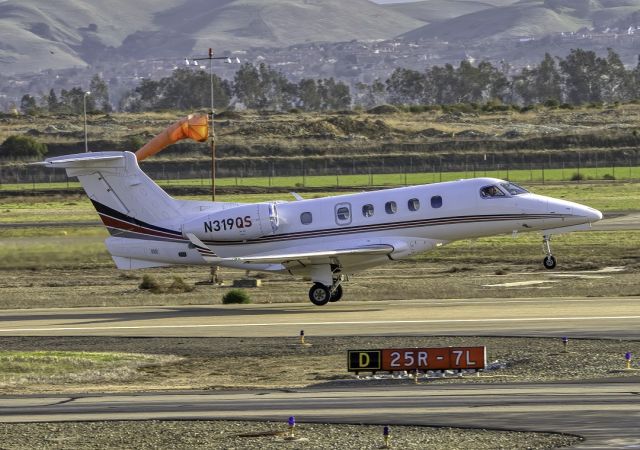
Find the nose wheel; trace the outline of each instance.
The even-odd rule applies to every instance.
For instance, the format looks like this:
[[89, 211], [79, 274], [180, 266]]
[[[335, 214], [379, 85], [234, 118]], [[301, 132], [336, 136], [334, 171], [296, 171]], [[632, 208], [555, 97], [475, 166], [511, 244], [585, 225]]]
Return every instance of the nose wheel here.
[[551, 237], [546, 234], [543, 238], [543, 248], [546, 254], [543, 260], [543, 265], [546, 269], [551, 270], [555, 268], [557, 263], [556, 258], [552, 254], [550, 242]]

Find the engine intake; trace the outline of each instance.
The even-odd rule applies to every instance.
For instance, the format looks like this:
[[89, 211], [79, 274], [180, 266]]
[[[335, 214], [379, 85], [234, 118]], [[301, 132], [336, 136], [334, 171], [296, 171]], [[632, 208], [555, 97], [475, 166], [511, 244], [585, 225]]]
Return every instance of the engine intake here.
[[276, 203], [260, 203], [231, 208], [213, 213], [206, 213], [183, 224], [182, 232], [185, 237], [190, 232], [202, 240], [225, 241], [248, 240], [273, 235], [277, 231], [279, 224]]

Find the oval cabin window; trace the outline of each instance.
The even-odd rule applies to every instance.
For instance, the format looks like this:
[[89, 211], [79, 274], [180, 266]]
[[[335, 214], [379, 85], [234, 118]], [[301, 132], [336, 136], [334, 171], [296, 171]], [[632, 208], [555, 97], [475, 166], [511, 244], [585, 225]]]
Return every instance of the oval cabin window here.
[[441, 207], [443, 203], [442, 198], [441, 196], [434, 196], [432, 197], [431, 198], [431, 206], [434, 208], [439, 208]]
[[397, 206], [395, 201], [390, 201], [385, 204], [385, 210], [387, 214], [393, 214], [397, 212]]
[[303, 212], [300, 216], [300, 220], [303, 225], [311, 224], [312, 222], [312, 213], [310, 212]]
[[420, 203], [418, 199], [417, 198], [413, 198], [408, 201], [408, 209], [411, 211], [415, 211], [419, 210], [420, 206]]

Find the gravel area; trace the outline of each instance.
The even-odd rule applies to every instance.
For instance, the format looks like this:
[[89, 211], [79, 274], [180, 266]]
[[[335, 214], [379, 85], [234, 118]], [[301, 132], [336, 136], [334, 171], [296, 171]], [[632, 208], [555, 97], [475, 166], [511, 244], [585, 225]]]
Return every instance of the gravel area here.
[[[487, 361], [490, 368], [478, 377], [470, 374], [462, 377], [432, 378], [432, 383], [492, 383], [598, 379], [640, 375], [638, 361], [633, 362], [634, 371], [625, 371], [624, 353], [640, 354], [640, 341], [570, 339], [565, 353], [561, 338], [437, 337], [324, 337], [306, 335], [306, 342], [312, 346], [301, 346], [297, 338], [150, 338], [72, 337], [0, 337], [0, 348], [4, 350], [48, 350], [101, 351], [174, 355], [182, 358], [178, 363], [152, 367], [142, 367], [131, 377], [98, 385], [75, 383], [72, 379], [56, 385], [25, 384], [18, 386], [0, 387], [0, 393], [75, 392], [111, 392], [180, 389], [268, 388], [297, 388], [314, 385], [357, 383], [355, 375], [347, 372], [347, 350], [398, 347], [480, 345], [487, 346]], [[389, 383], [407, 383], [406, 379], [385, 380]], [[381, 382], [371, 379], [365, 382]]]
[[[262, 449], [369, 449], [384, 448], [381, 426], [310, 424], [297, 424], [294, 438], [301, 440], [287, 440], [287, 424], [256, 422], [210, 421], [114, 421], [110, 422], [88, 422], [21, 424], [0, 424], [0, 448], [5, 449], [115, 449], [187, 449], [191, 448], [214, 449]], [[391, 428], [390, 448], [405, 449], [545, 449], [571, 446], [579, 442], [580, 438], [567, 435], [544, 433], [535, 433], [401, 426]]]

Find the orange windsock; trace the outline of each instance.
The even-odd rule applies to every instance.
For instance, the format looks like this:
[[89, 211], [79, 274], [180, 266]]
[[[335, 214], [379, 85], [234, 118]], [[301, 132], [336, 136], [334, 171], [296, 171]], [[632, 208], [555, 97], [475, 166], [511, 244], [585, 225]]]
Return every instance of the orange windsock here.
[[205, 114], [192, 114], [171, 125], [134, 153], [139, 162], [159, 152], [168, 146], [180, 140], [188, 138], [201, 142], [205, 141], [208, 136], [208, 116]]

